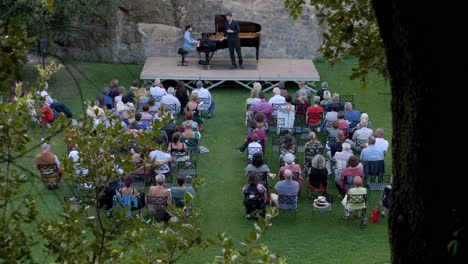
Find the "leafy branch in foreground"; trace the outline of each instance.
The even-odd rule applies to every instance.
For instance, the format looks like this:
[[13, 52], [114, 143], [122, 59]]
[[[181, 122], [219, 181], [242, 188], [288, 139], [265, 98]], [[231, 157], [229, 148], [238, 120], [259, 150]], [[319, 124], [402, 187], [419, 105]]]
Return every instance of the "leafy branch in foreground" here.
[[271, 253], [266, 245], [259, 241], [272, 225], [271, 220], [278, 215], [278, 211], [276, 207], [274, 207], [267, 210], [265, 218], [259, 218], [258, 222], [254, 224], [254, 229], [250, 230], [248, 234], [241, 243], [241, 248], [236, 248], [232, 239], [230, 236], [224, 233], [217, 233], [216, 239], [208, 239], [209, 243], [214, 246], [222, 247], [222, 255], [215, 256], [213, 263], [286, 263], [286, 259], [278, 256], [278, 255]]
[[[359, 61], [357, 66], [352, 69], [351, 79], [360, 79], [362, 85], [365, 86], [367, 76], [370, 71], [375, 71], [387, 80], [389, 76], [386, 66], [385, 50], [373, 8], [370, 0], [309, 0], [309, 4], [319, 19], [319, 23], [327, 27], [328, 31], [323, 33], [323, 44], [319, 50], [325, 59], [335, 65], [347, 57], [357, 57]], [[285, 7], [290, 10], [290, 14], [295, 20], [302, 14], [303, 8], [307, 5], [306, 0], [285, 0]]]

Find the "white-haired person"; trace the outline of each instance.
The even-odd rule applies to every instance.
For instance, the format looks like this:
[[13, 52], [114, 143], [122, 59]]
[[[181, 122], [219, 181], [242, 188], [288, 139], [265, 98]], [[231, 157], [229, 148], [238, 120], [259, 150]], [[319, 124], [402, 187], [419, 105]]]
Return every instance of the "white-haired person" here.
[[176, 97], [175, 96], [175, 90], [172, 86], [167, 89], [167, 94], [162, 97], [161, 100], [161, 105], [176, 105], [176, 108], [174, 113], [172, 114], [177, 114], [179, 113], [181, 108], [181, 104], [178, 98]]
[[290, 170], [293, 174], [293, 180], [298, 182], [300, 187], [302, 186], [303, 179], [302, 175], [302, 171], [300, 165], [294, 163], [295, 158], [293, 154], [289, 153], [288, 152], [285, 156], [284, 154], [284, 160], [283, 158], [285, 165], [281, 167], [280, 168], [278, 174], [280, 180], [282, 180], [284, 176], [284, 174], [286, 170]]
[[354, 150], [359, 151], [360, 151], [367, 146], [368, 139], [373, 133], [372, 129], [368, 128], [368, 126], [367, 119], [361, 119], [361, 120], [358, 126], [355, 127], [359, 127], [353, 134], [352, 140], [354, 143]]
[[[64, 173], [64, 168], [59, 165], [61, 165], [56, 155], [51, 152], [51, 145], [47, 143], [43, 143], [41, 149], [41, 153], [35, 156], [34, 161], [35, 166], [39, 169], [41, 173], [41, 177], [44, 184], [47, 185], [48, 189], [57, 189], [62, 177]], [[49, 183], [51, 179], [55, 179], [53, 183]], [[44, 166], [47, 166], [47, 169], [44, 169]], [[56, 165], [53, 168], [52, 165]]]
[[347, 163], [349, 159], [353, 154], [350, 144], [345, 142], [346, 143], [342, 143], [342, 150], [335, 153], [334, 157], [333, 155], [334, 164], [335, 182], [340, 182], [340, 175], [342, 171], [346, 168]]
[[147, 209], [149, 213], [155, 215], [158, 220], [162, 220], [167, 222], [170, 218], [169, 213], [165, 210], [161, 210], [161, 207], [166, 207], [172, 203], [171, 192], [167, 189], [163, 185], [165, 181], [165, 175], [159, 174], [155, 176], [156, 185], [150, 187], [148, 194], [146, 198]]
[[310, 163], [313, 157], [318, 154], [322, 154], [323, 152], [323, 146], [321, 142], [317, 140], [317, 138], [316, 133], [311, 131], [308, 135], [309, 137], [309, 141], [305, 143], [304, 148], [304, 166], [306, 167], [310, 167]]
[[313, 192], [319, 191], [324, 192], [322, 191], [327, 191], [328, 185], [328, 172], [326, 166], [326, 159], [322, 155], [318, 154], [316, 155], [315, 155], [311, 162], [311, 166], [308, 170], [308, 183], [309, 189]]
[[214, 114], [215, 107], [215, 103], [212, 99], [212, 98], [211, 94], [209, 90], [205, 88], [203, 82], [200, 80], [196, 82], [196, 89], [193, 90], [193, 93], [197, 93], [198, 95], [198, 102], [201, 102], [201, 99], [205, 99], [205, 100], [209, 99], [209, 103], [207, 104], [202, 104], [201, 109], [204, 110], [208, 110], [208, 118], [211, 118]]
[[[293, 172], [288, 169], [284, 171], [284, 178], [280, 181], [276, 183], [275, 188], [277, 190], [277, 194], [272, 192], [270, 196], [271, 198], [271, 205], [275, 205], [282, 209], [297, 209], [297, 196], [300, 190], [300, 184], [296, 181], [293, 180]], [[285, 204], [279, 203], [279, 196], [283, 195], [288, 196], [295, 196], [295, 203], [291, 204]]]
[[352, 134], [354, 129], [359, 122], [360, 122], [360, 118], [361, 114], [359, 111], [355, 110], [353, 110], [353, 106], [352, 103], [348, 102], [345, 103], [344, 115], [344, 119], [348, 121], [349, 121], [348, 134], [348, 138], [352, 138]]
[[325, 91], [329, 91], [328, 88], [328, 83], [326, 82], [322, 82], [321, 87], [321, 89], [317, 91], [317, 94], [316, 95], [320, 97], [320, 101], [322, 101], [324, 99], [323, 96]]
[[269, 100], [268, 102], [271, 104], [284, 104], [285, 102], [285, 97], [281, 96], [281, 92], [280, 88], [276, 87], [273, 90], [273, 95]]
[[331, 94], [329, 91], [324, 91], [323, 95], [323, 99], [320, 103], [320, 104], [326, 111], [330, 111], [330, 108], [329, 108], [333, 102]]

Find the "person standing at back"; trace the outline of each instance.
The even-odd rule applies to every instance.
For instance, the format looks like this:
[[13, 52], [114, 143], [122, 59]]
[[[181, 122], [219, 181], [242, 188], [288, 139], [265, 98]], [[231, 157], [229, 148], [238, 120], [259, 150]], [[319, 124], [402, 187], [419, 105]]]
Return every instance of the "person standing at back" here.
[[231, 69], [233, 69], [237, 68], [237, 66], [235, 61], [234, 48], [236, 52], [238, 57], [240, 70], [241, 69], [243, 69], [243, 62], [241, 50], [240, 41], [239, 35], [240, 29], [238, 22], [232, 19], [232, 13], [227, 11], [226, 16], [226, 21], [224, 27], [224, 38], [220, 40], [220, 41], [227, 37], [228, 44], [232, 65]]

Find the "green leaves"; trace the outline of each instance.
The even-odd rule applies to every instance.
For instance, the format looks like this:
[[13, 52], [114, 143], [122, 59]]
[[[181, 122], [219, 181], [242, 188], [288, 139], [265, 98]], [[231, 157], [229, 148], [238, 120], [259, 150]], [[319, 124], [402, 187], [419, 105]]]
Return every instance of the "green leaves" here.
[[[319, 50], [325, 59], [332, 64], [336, 64], [346, 57], [357, 57], [359, 60], [358, 66], [354, 67], [350, 79], [360, 79], [362, 86], [366, 86], [366, 80], [367, 74], [371, 71], [375, 71], [386, 79], [388, 79], [388, 72], [386, 68], [386, 59], [382, 39], [381, 39], [371, 1], [367, 0], [347, 0], [343, 1], [333, 0], [310, 0], [309, 4], [315, 8], [317, 16], [321, 25], [327, 26], [328, 32], [323, 32], [323, 45]], [[285, 7], [289, 9], [292, 17], [297, 19], [302, 12], [302, 7], [305, 3], [305, 0], [285, 0]]]

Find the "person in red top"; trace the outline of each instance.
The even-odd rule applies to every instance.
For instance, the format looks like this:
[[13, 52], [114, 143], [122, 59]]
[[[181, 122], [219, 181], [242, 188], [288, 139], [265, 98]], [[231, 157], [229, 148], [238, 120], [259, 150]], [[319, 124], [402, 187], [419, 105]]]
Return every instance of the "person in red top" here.
[[318, 96], [314, 96], [314, 105], [311, 106], [307, 108], [307, 114], [306, 116], [308, 124], [312, 125], [319, 124], [321, 121], [324, 110], [321, 106], [319, 106], [320, 101], [320, 97]]
[[363, 169], [359, 165], [359, 159], [357, 156], [353, 155], [354, 156], [350, 156], [347, 163], [347, 168], [343, 169], [340, 175], [339, 182], [337, 181], [335, 182], [338, 189], [341, 194], [344, 195], [346, 194], [346, 191], [344, 187], [344, 181], [346, 176], [359, 176], [363, 178], [364, 177], [364, 173]]
[[37, 112], [40, 118], [40, 121], [47, 124], [52, 123], [55, 119], [54, 113], [53, 112], [50, 107], [45, 104], [41, 103], [40, 102], [38, 109], [37, 107]]

